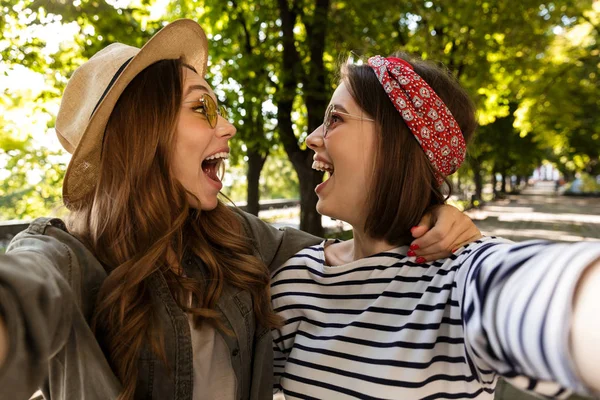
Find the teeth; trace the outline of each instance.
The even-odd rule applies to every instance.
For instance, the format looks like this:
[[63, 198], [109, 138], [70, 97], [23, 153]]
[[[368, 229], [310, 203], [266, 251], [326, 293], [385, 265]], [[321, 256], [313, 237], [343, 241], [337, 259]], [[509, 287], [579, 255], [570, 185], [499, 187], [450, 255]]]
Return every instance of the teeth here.
[[333, 165], [320, 161], [314, 161], [312, 165], [312, 168], [316, 170], [328, 172], [331, 174], [334, 170]]
[[229, 157], [229, 153], [225, 152], [220, 152], [215, 154], [214, 154], [206, 158], [205, 160], [211, 160], [220, 158], [224, 159], [228, 159]]

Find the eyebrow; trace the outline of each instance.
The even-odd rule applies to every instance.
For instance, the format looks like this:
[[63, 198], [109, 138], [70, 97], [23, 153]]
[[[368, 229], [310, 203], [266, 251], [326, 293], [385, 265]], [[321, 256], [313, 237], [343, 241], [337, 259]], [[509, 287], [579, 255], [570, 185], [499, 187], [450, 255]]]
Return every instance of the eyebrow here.
[[197, 73], [196, 69], [192, 66], [188, 64], [184, 63], [183, 62], [183, 66], [191, 70], [196, 73]]
[[345, 108], [343, 105], [339, 104], [333, 104], [334, 108], [338, 111], [348, 114], [350, 113]]
[[197, 84], [199, 85], [192, 85], [189, 87], [188, 88], [184, 96], [184, 98], [186, 97], [195, 90], [200, 90], [209, 93], [209, 91], [207, 87], [203, 85]]

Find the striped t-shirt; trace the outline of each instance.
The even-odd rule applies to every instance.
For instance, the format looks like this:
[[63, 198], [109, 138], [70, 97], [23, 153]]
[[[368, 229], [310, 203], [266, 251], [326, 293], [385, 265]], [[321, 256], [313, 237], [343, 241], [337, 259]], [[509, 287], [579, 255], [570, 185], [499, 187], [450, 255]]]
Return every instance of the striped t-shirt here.
[[283, 390], [286, 399], [342, 399], [351, 398], [374, 399], [492, 399], [499, 374], [521, 387], [547, 396], [562, 397], [568, 393], [564, 388], [586, 391], [575, 372], [569, 349], [569, 333], [572, 297], [577, 280], [584, 268], [600, 257], [600, 245], [592, 243], [561, 244], [538, 241], [514, 243], [502, 239], [486, 238], [465, 247], [447, 259], [421, 264], [406, 256], [407, 247], [401, 247], [340, 266], [325, 266], [324, 243], [300, 251], [272, 275], [272, 306], [285, 321], [283, 328], [273, 331], [275, 356], [275, 390]]

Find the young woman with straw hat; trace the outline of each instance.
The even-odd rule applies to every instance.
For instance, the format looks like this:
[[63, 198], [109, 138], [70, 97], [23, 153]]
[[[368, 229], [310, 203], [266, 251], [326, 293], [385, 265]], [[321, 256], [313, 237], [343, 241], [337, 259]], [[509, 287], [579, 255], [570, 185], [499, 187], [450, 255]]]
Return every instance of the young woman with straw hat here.
[[[269, 271], [300, 249], [321, 240], [296, 230], [278, 230], [236, 209], [224, 206], [217, 197], [222, 185], [218, 173], [229, 153], [228, 141], [237, 131], [218, 109], [215, 95], [205, 79], [208, 45], [202, 28], [191, 20], [180, 20], [166, 26], [141, 49], [116, 43], [106, 47], [75, 71], [65, 90], [55, 128], [63, 147], [73, 154], [64, 180], [63, 197], [70, 214], [66, 221], [41, 217], [11, 242], [6, 255], [0, 256], [0, 399], [25, 399], [39, 386], [47, 399], [263, 399], [271, 396], [272, 344], [269, 330], [279, 322], [270, 307]], [[438, 232], [449, 232], [448, 243], [464, 241], [478, 234], [468, 219], [446, 210], [446, 221]], [[452, 246], [437, 243], [429, 247], [429, 254]], [[433, 240], [422, 238], [422, 247]]]

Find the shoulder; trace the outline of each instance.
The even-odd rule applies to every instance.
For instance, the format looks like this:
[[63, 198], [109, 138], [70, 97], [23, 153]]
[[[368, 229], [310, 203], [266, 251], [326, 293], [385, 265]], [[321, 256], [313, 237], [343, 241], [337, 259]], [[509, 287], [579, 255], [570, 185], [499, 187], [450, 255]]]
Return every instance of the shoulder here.
[[253, 231], [260, 229], [265, 227], [266, 223], [254, 215], [246, 212], [237, 207], [229, 206], [228, 205], [228, 209], [233, 212], [233, 213], [237, 218], [242, 225], [248, 236], [251, 236]]
[[316, 270], [321, 270], [325, 263], [325, 246], [328, 241], [326, 240], [319, 243], [304, 248], [292, 255], [278, 268], [273, 271], [272, 277], [272, 281], [277, 281], [283, 279], [289, 278], [292, 276], [297, 278], [308, 274], [309, 275]]
[[28, 228], [16, 235], [12, 240], [7, 249], [7, 255], [18, 256], [23, 253], [36, 254], [49, 262], [68, 282], [72, 288], [79, 288], [83, 291], [99, 286], [106, 276], [104, 268], [88, 248], [74, 236], [69, 233], [65, 223], [60, 218], [38, 218], [31, 223]]
[[289, 258], [302, 249], [319, 243], [322, 239], [305, 232], [291, 228], [276, 228], [261, 220], [255, 216], [238, 209], [234, 208], [232, 210], [238, 215], [241, 220], [245, 230], [246, 234], [252, 243], [256, 253], [263, 261], [267, 265], [271, 271], [282, 264]]
[[7, 253], [16, 253], [26, 251], [40, 252], [57, 257], [65, 256], [70, 252], [72, 237], [68, 232], [65, 224], [61, 219], [44, 217], [35, 219], [26, 229], [16, 235], [11, 241], [7, 249]]

